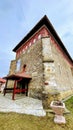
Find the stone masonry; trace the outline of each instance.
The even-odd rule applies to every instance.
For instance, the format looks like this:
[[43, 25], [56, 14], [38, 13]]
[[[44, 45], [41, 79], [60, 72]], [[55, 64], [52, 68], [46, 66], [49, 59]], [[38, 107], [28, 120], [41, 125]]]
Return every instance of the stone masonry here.
[[[26, 52], [21, 54], [19, 58], [16, 57], [16, 62], [20, 59], [21, 59], [21, 63], [20, 70], [21, 71], [24, 64], [26, 64], [26, 73], [29, 73], [31, 75], [32, 79], [29, 84], [28, 95], [31, 97], [37, 98], [41, 98], [42, 97], [42, 93], [44, 84], [42, 83], [44, 83], [43, 74], [43, 70], [42, 55], [42, 44], [41, 40], [38, 40], [38, 41], [29, 48], [28, 48]], [[15, 65], [13, 67], [13, 63], [12, 65], [11, 63], [12, 67], [10, 67], [11, 73], [9, 74], [12, 74], [12, 69], [14, 73], [15, 68], [16, 70]]]
[[[52, 92], [57, 92], [61, 94], [62, 98], [65, 98], [65, 96], [69, 96], [72, 93], [73, 89], [73, 83], [72, 78], [73, 78], [70, 66], [59, 51], [57, 49], [53, 43], [52, 43], [50, 38], [49, 37], [45, 37], [39, 40], [29, 48], [25, 51], [27, 52], [21, 54], [19, 58], [16, 58], [16, 62], [19, 59], [21, 59], [21, 65], [20, 70], [22, 70], [22, 66], [25, 64], [27, 65], [26, 69], [26, 73], [29, 73], [32, 77], [32, 79], [29, 84], [29, 90], [28, 94], [30, 97], [39, 98], [41, 99], [42, 98], [42, 94], [43, 92], [47, 93]], [[15, 65], [14, 66], [12, 61], [12, 67], [13, 73], [16, 68]], [[14, 60], [14, 64], [16, 63]], [[10, 69], [11, 71], [11, 66]], [[11, 72], [12, 74], [12, 71]]]
[[[58, 42], [55, 38], [55, 36], [53, 36], [47, 28], [49, 26], [46, 24], [50, 24], [48, 25], [51, 26], [50, 23], [46, 23], [47, 22], [46, 18], [42, 18], [44, 19], [42, 21], [46, 20], [45, 21], [46, 26], [44, 25], [37, 30], [37, 32], [35, 31], [33, 35], [30, 37], [29, 37], [27, 41], [24, 41], [23, 39], [23, 44], [21, 45], [22, 40], [20, 43], [21, 46], [17, 45], [20, 46], [15, 50], [16, 54], [16, 56], [15, 60], [11, 61], [9, 73], [9, 75], [13, 73], [21, 72], [24, 64], [26, 65], [26, 73], [31, 75], [32, 79], [30, 81], [28, 85], [28, 96], [31, 97], [41, 99], [43, 100], [43, 104], [49, 104], [50, 104], [51, 100], [55, 99], [56, 100], [60, 100], [73, 94], [73, 65], [71, 59], [69, 59], [68, 54], [65, 49], [61, 42], [59, 45], [59, 40], [57, 34], [54, 32], [52, 33], [57, 36], [56, 37], [58, 40]], [[17, 72], [17, 64], [19, 60], [20, 62], [19, 70]], [[39, 22], [36, 26], [40, 25]], [[28, 34], [25, 38], [28, 36], [29, 36]], [[30, 34], [32, 32], [31, 30]], [[42, 24], [44, 23], [40, 23]], [[34, 28], [33, 30], [35, 30]], [[46, 102], [47, 100], [47, 103]]]

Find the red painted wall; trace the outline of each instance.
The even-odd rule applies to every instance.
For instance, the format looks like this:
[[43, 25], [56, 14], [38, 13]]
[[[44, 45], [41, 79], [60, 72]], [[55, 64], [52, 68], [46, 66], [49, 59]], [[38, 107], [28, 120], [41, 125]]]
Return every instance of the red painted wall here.
[[16, 57], [19, 57], [21, 53], [23, 53], [26, 49], [27, 51], [27, 48], [31, 46], [33, 44], [35, 44], [35, 40], [36, 41], [42, 37], [48, 36], [49, 34], [48, 30], [43, 26], [40, 30], [33, 35], [28, 41], [25, 41], [27, 42], [23, 44], [16, 52]]

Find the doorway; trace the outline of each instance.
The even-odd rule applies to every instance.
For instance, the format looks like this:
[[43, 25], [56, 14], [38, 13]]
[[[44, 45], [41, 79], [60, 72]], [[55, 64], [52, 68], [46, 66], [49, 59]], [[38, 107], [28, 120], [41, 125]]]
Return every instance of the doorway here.
[[22, 79], [21, 81], [17, 82], [17, 89], [20, 89], [20, 92], [18, 93], [25, 94], [27, 97], [28, 95], [28, 85], [29, 81], [26, 79]]

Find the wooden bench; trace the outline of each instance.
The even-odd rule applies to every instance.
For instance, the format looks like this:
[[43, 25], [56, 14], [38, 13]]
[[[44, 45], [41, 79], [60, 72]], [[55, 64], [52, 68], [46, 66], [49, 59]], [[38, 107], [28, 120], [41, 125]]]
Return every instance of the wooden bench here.
[[8, 93], [12, 92], [13, 93], [12, 98], [14, 101], [15, 94], [25, 93], [27, 97], [27, 95], [28, 89], [24, 88], [25, 89], [17, 88], [13, 89], [15, 88], [5, 88], [4, 91], [4, 97], [6, 93]]
[[5, 88], [4, 91], [4, 97], [6, 93], [10, 93], [13, 92], [13, 88]]

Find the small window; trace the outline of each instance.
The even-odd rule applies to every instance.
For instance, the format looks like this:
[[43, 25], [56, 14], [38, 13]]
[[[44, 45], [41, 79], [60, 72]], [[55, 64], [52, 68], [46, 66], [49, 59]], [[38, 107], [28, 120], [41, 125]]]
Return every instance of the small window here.
[[36, 41], [36, 39], [34, 39], [33, 42], [34, 44]]
[[23, 70], [25, 73], [26, 69], [26, 64], [24, 64], [23, 66]]
[[38, 39], [41, 39], [41, 34], [39, 34]]
[[29, 47], [30, 47], [32, 43], [30, 41]]
[[27, 46], [24, 48], [27, 49]]
[[19, 60], [21, 59], [17, 60], [16, 65], [16, 72], [20, 70], [21, 60]]

